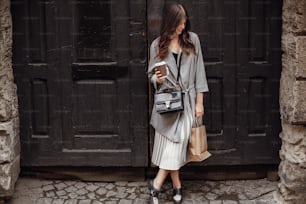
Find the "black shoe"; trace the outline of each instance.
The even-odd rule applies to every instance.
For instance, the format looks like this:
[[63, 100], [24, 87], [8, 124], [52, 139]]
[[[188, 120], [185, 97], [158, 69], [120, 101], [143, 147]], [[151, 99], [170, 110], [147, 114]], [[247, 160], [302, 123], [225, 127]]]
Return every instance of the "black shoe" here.
[[181, 204], [183, 199], [182, 194], [182, 189], [180, 188], [174, 188], [173, 190], [172, 199], [175, 204]]
[[150, 180], [149, 182], [150, 198], [150, 204], [158, 204], [159, 202], [158, 198], [160, 191], [161, 190], [157, 190], [154, 186], [154, 184], [153, 180]]

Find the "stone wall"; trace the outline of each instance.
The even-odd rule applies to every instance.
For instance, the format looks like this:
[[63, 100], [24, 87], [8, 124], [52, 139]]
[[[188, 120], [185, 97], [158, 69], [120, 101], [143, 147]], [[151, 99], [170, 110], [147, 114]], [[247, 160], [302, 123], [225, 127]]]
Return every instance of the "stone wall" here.
[[283, 51], [282, 62], [282, 70], [280, 86], [280, 108], [282, 120], [282, 132], [280, 136], [282, 140], [282, 146], [280, 153], [281, 162], [279, 168], [279, 174], [280, 178], [279, 189], [277, 197], [279, 203], [294, 203], [299, 204], [305, 203], [306, 195], [306, 0], [283, 0], [283, 16], [282, 47]]
[[14, 186], [19, 174], [20, 168], [19, 159], [20, 161], [20, 149], [19, 126], [18, 108], [16, 88], [14, 82], [12, 66], [12, 21], [10, 11], [10, 0], [1, 0], [0, 7], [0, 196], [3, 197], [11, 196], [13, 194]]

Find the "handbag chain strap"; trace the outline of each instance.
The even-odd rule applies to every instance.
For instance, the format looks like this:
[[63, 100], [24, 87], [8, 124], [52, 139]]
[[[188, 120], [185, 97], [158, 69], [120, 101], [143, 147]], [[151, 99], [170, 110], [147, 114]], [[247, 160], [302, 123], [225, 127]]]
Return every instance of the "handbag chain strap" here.
[[181, 63], [183, 52], [182, 52], [179, 59], [178, 72], [178, 73], [177, 77], [176, 82], [178, 86], [179, 84], [180, 73]]
[[176, 86], [180, 87], [181, 90], [183, 88], [179, 86], [181, 85], [179, 83], [180, 75], [181, 62], [183, 54], [183, 52], [181, 52], [181, 56], [180, 54], [179, 58], [178, 71], [177, 69], [178, 72], [176, 80], [176, 82], [175, 86]]

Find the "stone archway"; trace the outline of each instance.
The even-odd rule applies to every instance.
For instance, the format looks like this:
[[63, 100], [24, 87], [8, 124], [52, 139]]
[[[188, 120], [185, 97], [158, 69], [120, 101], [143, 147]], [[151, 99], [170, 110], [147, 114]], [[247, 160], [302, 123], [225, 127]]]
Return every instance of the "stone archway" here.
[[[283, 132], [280, 135], [283, 143], [280, 152], [281, 162], [279, 168], [280, 183], [279, 184], [279, 190], [276, 195], [276, 199], [281, 203], [303, 203], [306, 196], [306, 96], [306, 4], [306, 0], [283, 0], [283, 14], [282, 49], [284, 52], [282, 58], [282, 73], [280, 85], [280, 102]], [[14, 186], [19, 174], [20, 168], [19, 162], [20, 154], [19, 122], [16, 86], [14, 82], [12, 66], [12, 23], [10, 11], [10, 0], [2, 0], [0, 6], [0, 110], [0, 198], [13, 195]]]
[[12, 196], [14, 190], [14, 186], [19, 174], [20, 168], [19, 162], [20, 158], [20, 149], [19, 126], [18, 107], [16, 87], [14, 81], [12, 65], [12, 21], [10, 11], [10, 0], [2, 0], [0, 4], [0, 197]]
[[283, 0], [282, 26], [282, 48], [283, 52], [282, 59], [282, 71], [280, 85], [280, 108], [282, 123], [282, 132], [280, 136], [282, 140], [282, 146], [280, 153], [281, 162], [279, 168], [280, 183], [279, 184], [279, 191], [276, 197], [279, 203], [305, 203], [306, 193], [306, 0]]

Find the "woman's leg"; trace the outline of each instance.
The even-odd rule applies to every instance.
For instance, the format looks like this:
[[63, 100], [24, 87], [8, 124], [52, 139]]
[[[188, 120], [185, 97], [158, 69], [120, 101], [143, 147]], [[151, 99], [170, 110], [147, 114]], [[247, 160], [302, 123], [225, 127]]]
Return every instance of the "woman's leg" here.
[[175, 171], [170, 171], [171, 179], [172, 179], [173, 187], [179, 189], [181, 188], [181, 184], [179, 176], [179, 170], [173, 170]]
[[173, 192], [172, 196], [173, 196], [172, 198], [174, 202], [174, 203], [179, 204], [182, 202], [182, 193], [181, 184], [179, 176], [179, 170], [174, 170], [176, 171], [171, 171], [170, 173], [173, 185]]
[[155, 178], [153, 183], [155, 188], [159, 190], [160, 190], [164, 182], [170, 171], [168, 170], [163, 169], [159, 169], [159, 170]]

